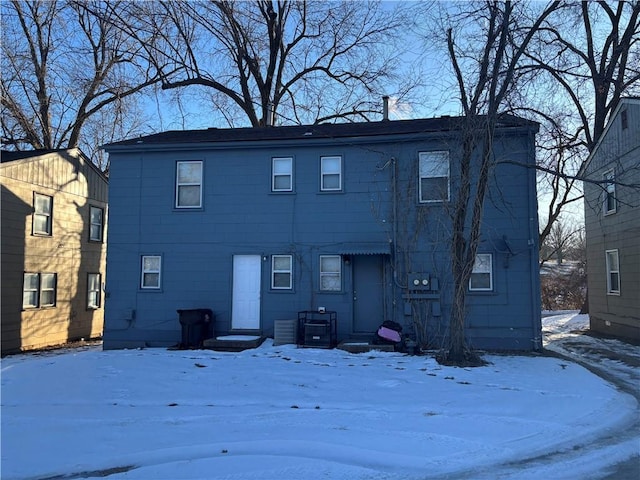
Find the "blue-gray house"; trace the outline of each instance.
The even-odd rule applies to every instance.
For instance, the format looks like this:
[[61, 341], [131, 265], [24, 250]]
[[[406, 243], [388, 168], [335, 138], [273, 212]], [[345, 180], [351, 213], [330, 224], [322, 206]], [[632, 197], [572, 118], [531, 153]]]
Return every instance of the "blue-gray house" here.
[[[176, 345], [181, 337], [178, 309], [213, 309], [216, 334], [241, 333], [273, 334], [275, 320], [295, 319], [299, 311], [323, 309], [336, 312], [338, 340], [371, 335], [384, 320], [395, 320], [423, 346], [438, 347], [447, 335], [451, 285], [449, 263], [451, 230], [450, 209], [459, 184], [460, 118], [446, 117], [429, 119], [304, 126], [170, 131], [106, 145], [110, 158], [110, 203], [104, 341], [104, 349]], [[506, 115], [499, 123], [493, 142], [496, 164], [485, 206], [481, 241], [469, 286], [467, 335], [473, 348], [531, 350], [541, 348], [538, 260], [538, 231], [534, 145], [537, 123]]]

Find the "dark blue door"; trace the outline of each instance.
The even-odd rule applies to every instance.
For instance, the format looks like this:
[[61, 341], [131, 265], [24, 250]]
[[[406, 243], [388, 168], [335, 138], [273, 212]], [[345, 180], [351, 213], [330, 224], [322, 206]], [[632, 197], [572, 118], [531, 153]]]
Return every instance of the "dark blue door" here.
[[353, 323], [353, 333], [371, 333], [375, 332], [384, 319], [383, 303], [384, 293], [382, 255], [353, 255], [352, 260], [353, 284], [353, 310], [354, 314]]

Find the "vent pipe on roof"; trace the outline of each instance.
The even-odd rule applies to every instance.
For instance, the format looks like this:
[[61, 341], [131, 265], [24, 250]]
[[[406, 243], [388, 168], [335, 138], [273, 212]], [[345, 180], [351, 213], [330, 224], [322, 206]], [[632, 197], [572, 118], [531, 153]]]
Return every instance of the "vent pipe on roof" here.
[[275, 114], [274, 110], [274, 106], [273, 102], [269, 102], [267, 106], [266, 126], [273, 126], [274, 122], [274, 118]]
[[383, 103], [383, 120], [388, 122], [389, 118], [389, 96], [386, 95], [382, 97]]

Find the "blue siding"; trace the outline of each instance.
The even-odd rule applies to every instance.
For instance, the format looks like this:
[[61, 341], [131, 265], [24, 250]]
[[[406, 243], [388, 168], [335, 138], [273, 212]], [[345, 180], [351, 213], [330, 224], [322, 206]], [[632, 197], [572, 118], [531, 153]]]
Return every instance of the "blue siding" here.
[[[353, 298], [350, 255], [381, 252], [353, 252], [361, 244], [392, 245], [394, 251], [383, 255], [385, 296], [379, 320], [394, 319], [411, 331], [412, 317], [405, 313], [407, 273], [427, 272], [441, 284], [436, 294], [443, 315], [430, 317], [427, 322], [430, 340], [436, 346], [446, 332], [449, 307], [447, 270], [450, 225], [445, 214], [448, 205], [418, 205], [417, 184], [418, 151], [450, 150], [452, 193], [457, 183], [456, 139], [426, 134], [371, 146], [358, 141], [301, 143], [269, 142], [249, 148], [243, 145], [192, 149], [175, 144], [159, 151], [111, 151], [110, 192], [106, 314], [104, 339], [105, 349], [135, 346], [166, 346], [178, 343], [181, 334], [176, 309], [211, 308], [216, 313], [216, 332], [227, 333], [231, 327], [233, 254], [262, 255], [261, 331], [271, 335], [274, 320], [296, 318], [297, 311], [324, 307], [338, 312], [339, 338], [352, 334]], [[480, 253], [493, 253], [494, 292], [469, 294], [469, 335], [473, 345], [480, 348], [529, 350], [536, 347], [540, 337], [539, 288], [537, 281], [537, 219], [534, 169], [505, 163], [496, 168], [486, 205]], [[200, 159], [203, 163], [203, 208], [191, 210], [174, 208], [176, 161]], [[516, 162], [533, 164], [533, 136], [529, 129], [496, 140], [497, 154]], [[342, 290], [333, 294], [319, 291], [319, 255], [346, 253], [342, 267]], [[341, 155], [343, 169], [342, 192], [320, 192], [320, 156]], [[271, 254], [293, 254], [293, 290], [271, 291]], [[271, 159], [276, 156], [293, 157], [293, 192], [271, 193]], [[159, 291], [140, 290], [141, 255], [162, 255], [162, 279]], [[415, 302], [417, 308], [434, 313], [433, 299]], [[395, 202], [393, 178], [394, 162], [397, 173]], [[394, 231], [394, 208], [398, 215]]]

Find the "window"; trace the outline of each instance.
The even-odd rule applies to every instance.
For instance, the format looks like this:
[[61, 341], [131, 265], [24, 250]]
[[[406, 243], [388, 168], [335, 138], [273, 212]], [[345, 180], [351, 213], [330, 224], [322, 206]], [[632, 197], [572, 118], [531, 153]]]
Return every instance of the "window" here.
[[291, 192], [293, 189], [293, 159], [289, 157], [283, 158], [272, 158], [272, 192]]
[[620, 282], [619, 259], [619, 255], [618, 250], [607, 250], [605, 253], [606, 259], [607, 281], [607, 293], [611, 295], [620, 295]]
[[272, 272], [271, 289], [292, 289], [292, 255], [272, 255]]
[[90, 241], [103, 242], [103, 226], [104, 210], [101, 208], [93, 206], [90, 206], [90, 228], [89, 237]]
[[338, 156], [330, 156], [328, 157], [321, 157], [321, 191], [340, 191], [342, 188], [342, 157]]
[[34, 203], [33, 226], [33, 233], [39, 235], [45, 235], [52, 236], [52, 208], [53, 198], [50, 196], [34, 193]]
[[338, 255], [326, 255], [324, 256], [320, 256], [320, 291], [341, 291], [342, 286], [341, 275], [341, 257]]
[[182, 161], [177, 163], [176, 180], [176, 208], [200, 208], [202, 205], [202, 161]]
[[604, 173], [603, 178], [605, 180], [604, 187], [604, 198], [603, 211], [605, 215], [615, 213], [617, 209], [617, 204], [615, 186], [615, 175], [613, 169]]
[[23, 283], [23, 309], [32, 308], [51, 307], [55, 306], [56, 302], [57, 274], [53, 273], [25, 273]]
[[621, 120], [621, 129], [624, 130], [628, 128], [628, 121], [627, 110], [625, 109], [620, 112]]
[[492, 254], [477, 254], [475, 260], [469, 282], [469, 291], [493, 291], [492, 260]]
[[161, 265], [161, 256], [142, 256], [142, 265], [141, 288], [144, 289], [160, 289]]
[[87, 309], [96, 309], [100, 308], [101, 304], [101, 274], [97, 273], [88, 273], [87, 290]]
[[448, 201], [450, 193], [449, 190], [449, 153], [446, 151], [438, 151], [434, 152], [419, 152], [419, 201], [422, 203], [439, 202]]

